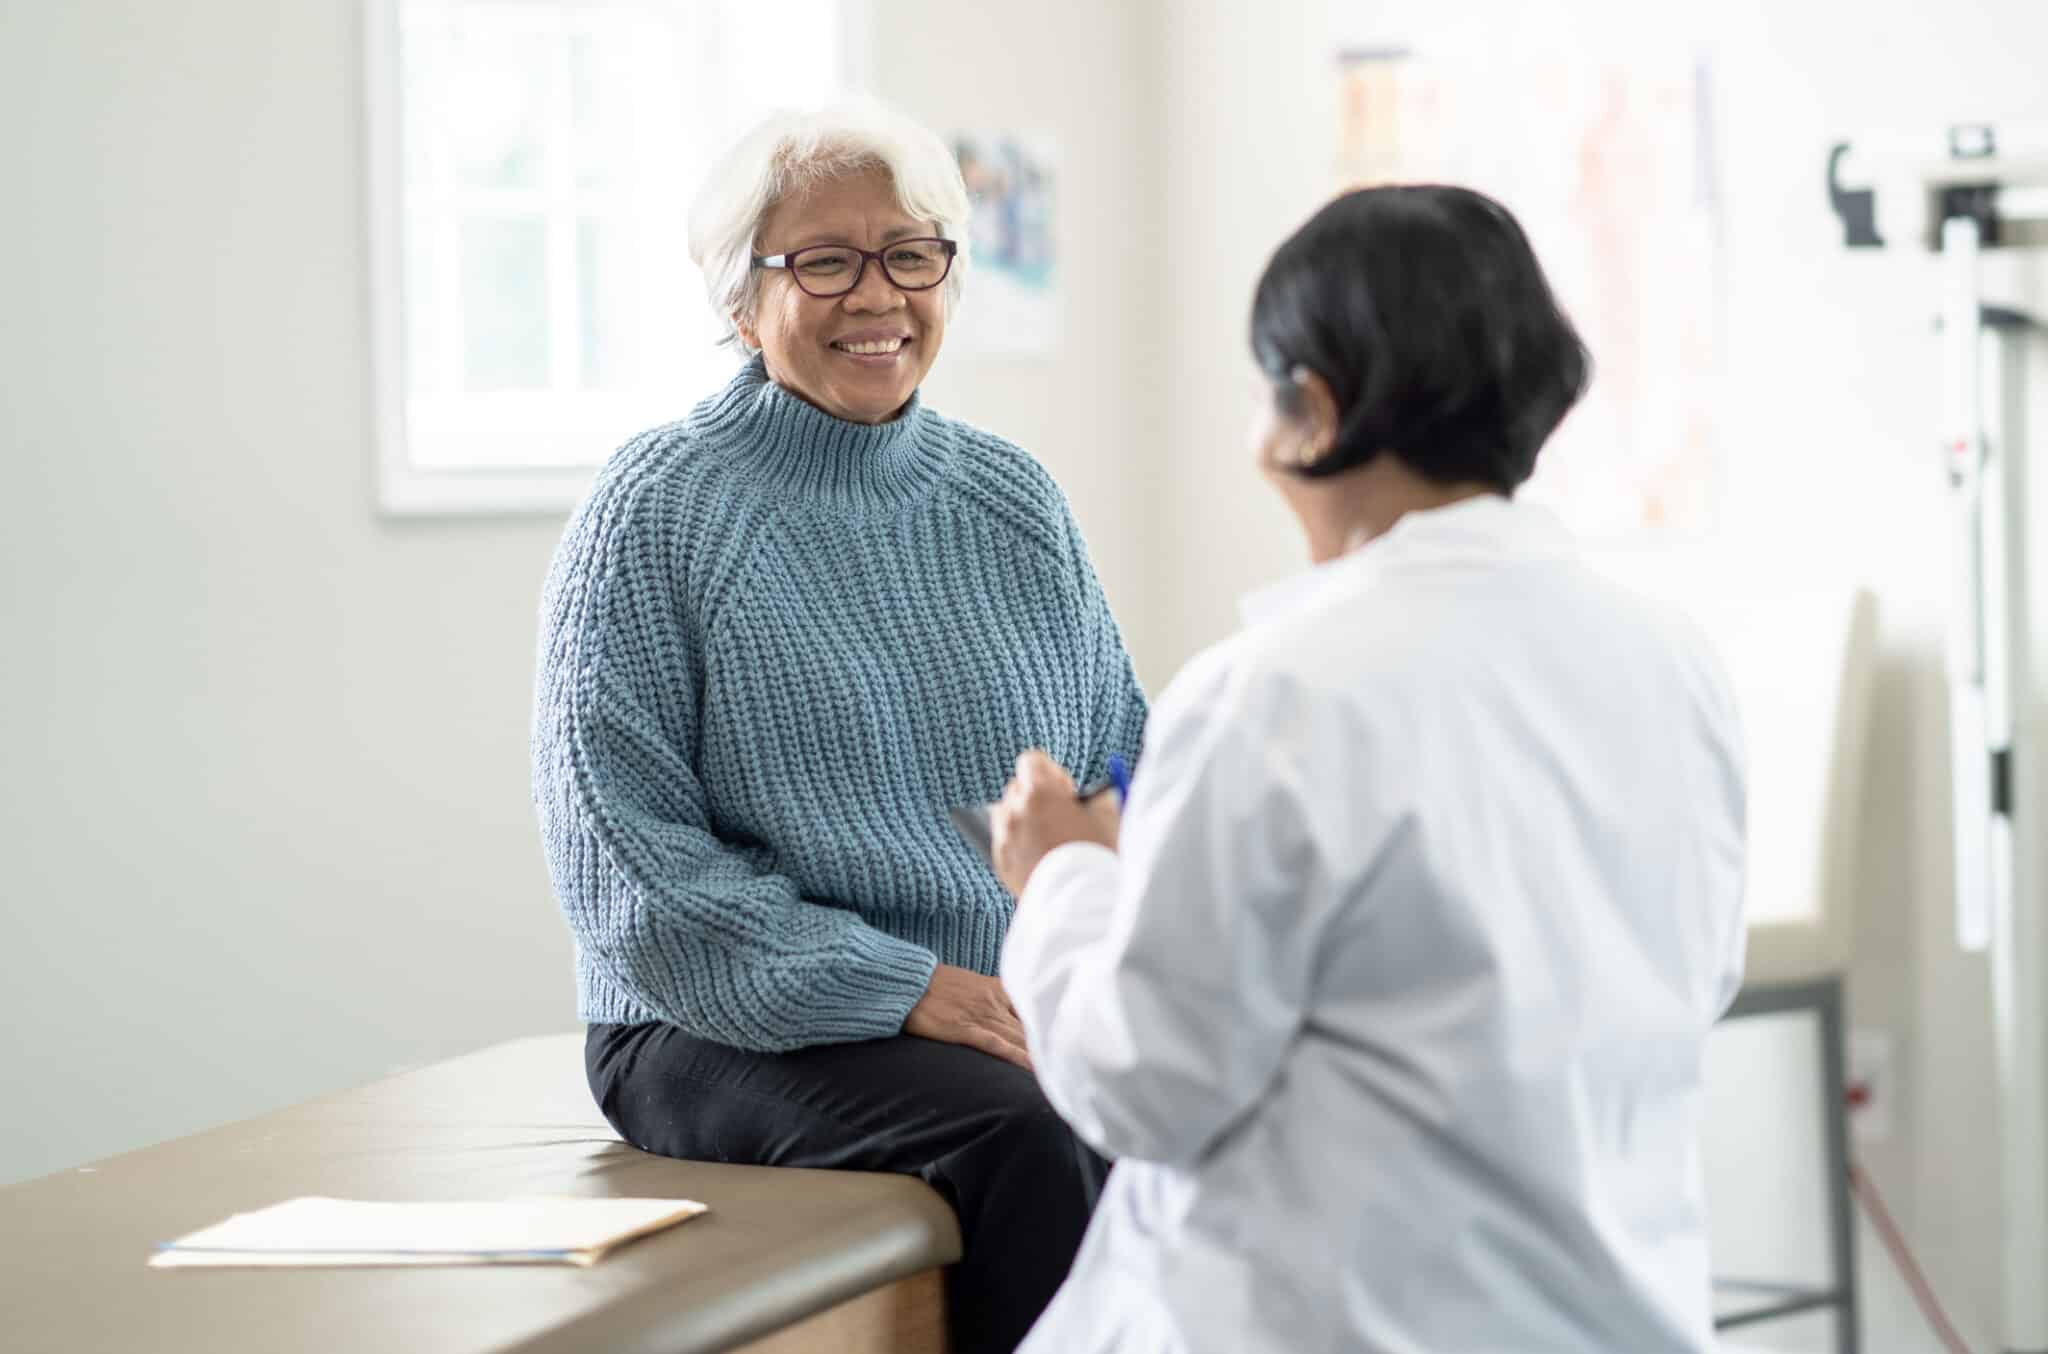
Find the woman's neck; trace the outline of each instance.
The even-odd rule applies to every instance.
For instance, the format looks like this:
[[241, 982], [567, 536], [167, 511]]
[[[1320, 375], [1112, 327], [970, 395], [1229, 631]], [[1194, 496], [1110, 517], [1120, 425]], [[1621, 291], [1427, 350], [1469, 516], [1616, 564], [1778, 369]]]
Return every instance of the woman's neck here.
[[700, 403], [689, 415], [688, 426], [701, 443], [770, 487], [788, 503], [830, 506], [846, 511], [892, 511], [920, 500], [944, 472], [951, 453], [949, 440], [931, 433], [931, 420], [915, 396], [891, 422], [867, 424], [837, 418], [772, 380], [758, 355], [735, 375], [725, 390]]
[[1357, 550], [1383, 535], [1408, 513], [1431, 510], [1500, 490], [1484, 482], [1473, 481], [1445, 484], [1425, 479], [1389, 453], [1382, 455], [1353, 471], [1322, 481], [1297, 481], [1303, 496], [1301, 510], [1314, 563], [1320, 564]]

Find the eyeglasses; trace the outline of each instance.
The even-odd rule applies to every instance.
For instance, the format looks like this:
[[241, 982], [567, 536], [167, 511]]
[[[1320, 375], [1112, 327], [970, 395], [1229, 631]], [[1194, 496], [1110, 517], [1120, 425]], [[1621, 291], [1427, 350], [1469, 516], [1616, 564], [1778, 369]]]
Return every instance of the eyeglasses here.
[[838, 245], [812, 246], [773, 256], [754, 256], [754, 267], [786, 269], [806, 295], [823, 298], [842, 296], [857, 287], [870, 260], [879, 264], [889, 282], [902, 291], [922, 291], [939, 285], [948, 275], [958, 248], [957, 241], [935, 237], [919, 237], [897, 241], [876, 252]]

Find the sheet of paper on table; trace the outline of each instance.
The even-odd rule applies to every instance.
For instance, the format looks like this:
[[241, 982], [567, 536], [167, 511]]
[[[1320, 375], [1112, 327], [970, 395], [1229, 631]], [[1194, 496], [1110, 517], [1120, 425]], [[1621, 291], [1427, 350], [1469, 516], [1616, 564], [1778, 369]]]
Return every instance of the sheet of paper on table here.
[[293, 1267], [497, 1264], [593, 1264], [618, 1246], [707, 1212], [706, 1206], [692, 1200], [566, 1197], [486, 1201], [438, 1202], [379, 1202], [304, 1197], [236, 1216], [161, 1246], [149, 1260], [151, 1267]]

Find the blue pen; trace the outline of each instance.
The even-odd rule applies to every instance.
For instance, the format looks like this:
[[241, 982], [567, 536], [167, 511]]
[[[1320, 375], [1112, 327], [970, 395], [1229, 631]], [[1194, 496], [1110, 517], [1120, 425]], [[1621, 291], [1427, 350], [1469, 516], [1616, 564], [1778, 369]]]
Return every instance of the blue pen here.
[[1111, 753], [1107, 760], [1107, 774], [1118, 795], [1120, 809], [1128, 802], [1130, 780], [1128, 767], [1121, 754]]

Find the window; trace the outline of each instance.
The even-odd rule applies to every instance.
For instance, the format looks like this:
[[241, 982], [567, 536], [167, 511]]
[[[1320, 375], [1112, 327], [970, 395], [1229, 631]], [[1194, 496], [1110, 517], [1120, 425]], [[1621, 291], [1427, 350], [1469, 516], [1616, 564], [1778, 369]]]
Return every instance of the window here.
[[579, 499], [599, 463], [633, 433], [677, 417], [733, 369], [687, 253], [686, 222], [691, 194], [715, 155], [773, 106], [825, 103], [853, 86], [850, 0], [781, 0], [771, 7], [740, 0], [365, 0], [372, 341], [380, 506], [395, 514], [562, 509]]

